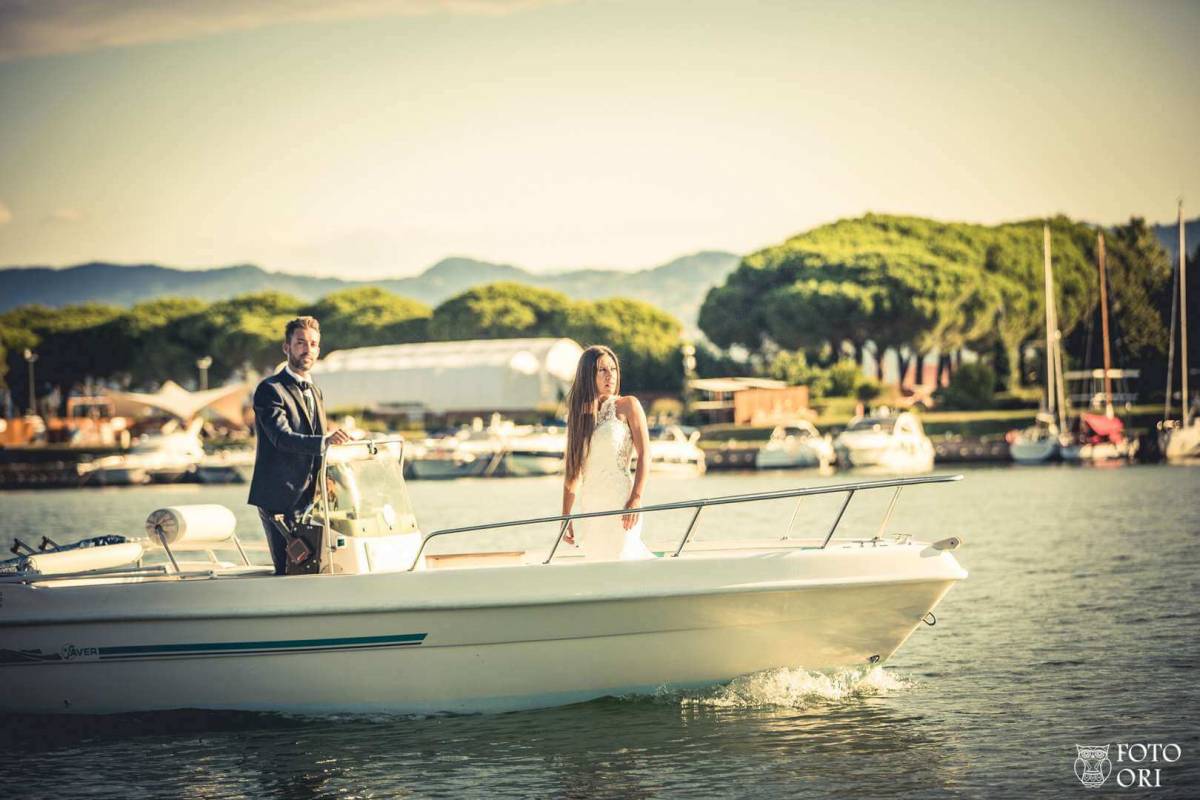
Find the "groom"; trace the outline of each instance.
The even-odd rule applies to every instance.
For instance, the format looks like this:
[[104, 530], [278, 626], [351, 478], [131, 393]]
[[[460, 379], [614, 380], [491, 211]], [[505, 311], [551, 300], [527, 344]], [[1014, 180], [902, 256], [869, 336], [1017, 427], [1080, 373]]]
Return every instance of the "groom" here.
[[287, 322], [283, 350], [288, 362], [279, 372], [264, 379], [257, 387], [253, 401], [257, 439], [256, 461], [248, 499], [249, 504], [257, 506], [271, 552], [276, 574], [285, 574], [287, 562], [286, 548], [292, 539], [292, 532], [301, 514], [313, 503], [324, 446], [342, 444], [351, 438], [339, 428], [329, 432], [321, 391], [312, 383], [309, 373], [320, 353], [320, 328], [316, 318], [305, 316]]

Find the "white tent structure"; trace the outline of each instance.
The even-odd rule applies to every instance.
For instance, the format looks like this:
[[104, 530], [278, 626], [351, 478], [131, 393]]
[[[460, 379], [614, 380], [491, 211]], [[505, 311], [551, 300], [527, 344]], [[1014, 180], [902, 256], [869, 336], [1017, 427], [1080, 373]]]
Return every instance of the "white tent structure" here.
[[379, 411], [419, 409], [427, 414], [554, 411], [568, 392], [583, 348], [568, 338], [527, 338], [517, 339], [452, 341], [366, 347], [336, 351], [317, 363], [312, 372], [324, 395], [326, 408], [368, 408]]
[[163, 414], [176, 418], [186, 424], [206, 410], [225, 422], [240, 426], [245, 425], [244, 409], [249, 399], [252, 388], [249, 383], [240, 383], [207, 390], [194, 392], [184, 389], [171, 380], [166, 380], [157, 393], [112, 392], [108, 394], [114, 405], [114, 413], [118, 416], [142, 417]]

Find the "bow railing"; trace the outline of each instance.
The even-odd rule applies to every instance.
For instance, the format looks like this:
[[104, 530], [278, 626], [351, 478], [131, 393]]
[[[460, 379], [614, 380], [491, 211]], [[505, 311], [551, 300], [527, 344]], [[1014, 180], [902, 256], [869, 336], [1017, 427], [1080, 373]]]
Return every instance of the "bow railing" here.
[[[619, 509], [534, 518], [441, 529], [425, 534], [408, 571], [416, 569], [429, 542], [440, 537], [515, 527], [559, 523], [558, 533], [550, 552], [542, 563], [549, 564], [553, 559], [571, 522], [576, 520], [690, 509], [695, 509], [686, 529], [671, 557], [678, 557], [689, 542], [702, 510], [710, 507], [842, 493], [846, 495], [830, 528], [819, 549], [827, 547], [834, 536], [853, 497], [860, 492], [895, 488], [876, 536], [882, 536], [893, 513], [902, 489], [908, 486], [954, 482], [963, 479], [961, 474], [873, 480], [819, 487], [800, 488], [716, 497], [643, 506], [635, 510]], [[788, 539], [799, 509], [798, 504], [782, 540]]]

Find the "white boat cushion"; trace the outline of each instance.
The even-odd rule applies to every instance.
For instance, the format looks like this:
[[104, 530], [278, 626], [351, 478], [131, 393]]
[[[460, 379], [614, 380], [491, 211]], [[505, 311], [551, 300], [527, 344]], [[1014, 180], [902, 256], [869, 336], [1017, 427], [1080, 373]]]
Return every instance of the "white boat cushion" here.
[[27, 562], [29, 572], [45, 576], [114, 568], [139, 561], [143, 554], [143, 546], [137, 542], [92, 547], [87, 547], [57, 552], [41, 553], [29, 556]]

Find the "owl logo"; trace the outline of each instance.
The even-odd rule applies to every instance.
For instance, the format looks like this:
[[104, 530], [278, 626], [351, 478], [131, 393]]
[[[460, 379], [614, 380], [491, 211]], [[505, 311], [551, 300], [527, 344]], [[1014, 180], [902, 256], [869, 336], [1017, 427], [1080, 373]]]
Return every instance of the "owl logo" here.
[[1088, 788], [1097, 788], [1103, 785], [1111, 773], [1112, 766], [1108, 756], [1110, 745], [1098, 746], [1089, 746], [1077, 745], [1077, 757], [1074, 763], [1074, 769], [1075, 773], [1083, 785]]

